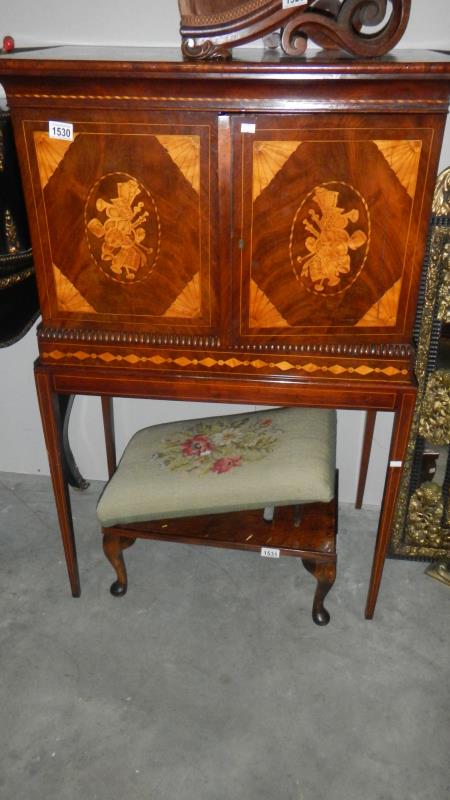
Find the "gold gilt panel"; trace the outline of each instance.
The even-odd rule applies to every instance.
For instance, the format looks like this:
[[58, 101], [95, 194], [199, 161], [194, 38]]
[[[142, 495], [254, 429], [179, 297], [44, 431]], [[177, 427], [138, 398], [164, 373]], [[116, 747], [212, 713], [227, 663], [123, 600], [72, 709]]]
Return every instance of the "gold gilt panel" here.
[[[430, 364], [430, 346], [437, 319], [446, 322], [446, 311], [450, 306], [450, 226], [438, 219], [431, 231], [427, 276], [415, 370], [418, 382], [418, 392], [415, 412], [402, 473], [400, 488], [395, 510], [390, 549], [392, 555], [433, 559], [450, 559], [450, 536], [449, 519], [444, 519], [445, 507], [450, 501], [446, 479], [442, 486], [429, 480], [422, 483], [411, 493], [410, 488], [413, 471], [417, 466], [418, 438], [422, 437], [434, 446], [450, 444], [450, 373], [446, 370], [437, 370], [428, 375]], [[450, 168], [443, 172], [437, 182], [433, 204], [433, 213], [445, 218], [450, 216], [449, 194], [444, 189], [450, 186]]]

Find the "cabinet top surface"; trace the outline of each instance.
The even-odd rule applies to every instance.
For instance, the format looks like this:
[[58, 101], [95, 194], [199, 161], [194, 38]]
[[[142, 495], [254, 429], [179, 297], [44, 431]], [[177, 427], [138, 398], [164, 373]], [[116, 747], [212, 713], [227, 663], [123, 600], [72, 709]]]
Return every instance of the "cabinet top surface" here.
[[399, 50], [377, 59], [356, 59], [344, 53], [329, 53], [322, 51], [311, 51], [302, 59], [291, 59], [278, 52], [250, 48], [236, 50], [233, 58], [224, 62], [217, 61], [197, 62], [182, 58], [179, 48], [156, 48], [101, 46], [73, 46], [66, 45], [19, 50], [12, 54], [0, 54], [0, 76], [17, 75], [57, 75], [61, 77], [82, 74], [93, 77], [104, 75], [109, 77], [131, 75], [143, 77], [179, 75], [188, 78], [228, 77], [268, 75], [290, 77], [319, 76], [335, 76], [364, 77], [369, 76], [404, 77], [412, 75], [416, 78], [432, 76], [450, 77], [450, 54], [435, 51]]

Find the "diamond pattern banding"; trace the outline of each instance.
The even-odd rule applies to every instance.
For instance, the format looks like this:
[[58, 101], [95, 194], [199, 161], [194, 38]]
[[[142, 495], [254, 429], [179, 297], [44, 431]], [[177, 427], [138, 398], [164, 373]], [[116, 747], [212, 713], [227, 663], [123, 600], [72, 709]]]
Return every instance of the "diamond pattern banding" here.
[[256, 369], [270, 368], [279, 370], [283, 372], [290, 370], [312, 374], [318, 372], [326, 373], [330, 372], [335, 375], [340, 375], [345, 373], [356, 374], [364, 377], [373, 373], [393, 377], [400, 375], [407, 376], [408, 369], [400, 369], [394, 366], [380, 367], [373, 367], [366, 365], [360, 365], [356, 367], [338, 364], [332, 365], [323, 365], [311, 363], [303, 364], [299, 363], [295, 364], [285, 360], [277, 362], [251, 358], [242, 360], [234, 357], [224, 359], [208, 356], [204, 358], [192, 358], [185, 356], [175, 357], [164, 357], [159, 355], [147, 356], [140, 356], [133, 354], [122, 355], [107, 352], [101, 353], [88, 353], [84, 351], [68, 352], [54, 350], [43, 353], [43, 359], [58, 361], [62, 359], [75, 359], [79, 361], [98, 360], [108, 364], [115, 362], [126, 362], [133, 365], [140, 363], [154, 364], [160, 366], [164, 364], [181, 367], [202, 366], [209, 368], [218, 367], [226, 367], [233, 369], [240, 367], [250, 367]]

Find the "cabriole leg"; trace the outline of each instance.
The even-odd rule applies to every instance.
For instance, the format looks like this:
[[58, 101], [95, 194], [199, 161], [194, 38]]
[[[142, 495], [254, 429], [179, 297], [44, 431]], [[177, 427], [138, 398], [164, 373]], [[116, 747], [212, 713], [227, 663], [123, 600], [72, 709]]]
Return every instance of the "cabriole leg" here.
[[127, 573], [125, 563], [122, 554], [123, 550], [134, 544], [135, 539], [124, 537], [117, 534], [103, 531], [103, 549], [106, 556], [110, 562], [117, 575], [117, 580], [111, 584], [110, 591], [113, 596], [123, 596], [127, 590]]
[[314, 622], [318, 625], [323, 626], [328, 624], [330, 620], [330, 616], [324, 605], [324, 599], [334, 584], [336, 577], [336, 562], [319, 562], [305, 559], [301, 559], [306, 570], [312, 574], [317, 579], [317, 585], [313, 601], [312, 616]]

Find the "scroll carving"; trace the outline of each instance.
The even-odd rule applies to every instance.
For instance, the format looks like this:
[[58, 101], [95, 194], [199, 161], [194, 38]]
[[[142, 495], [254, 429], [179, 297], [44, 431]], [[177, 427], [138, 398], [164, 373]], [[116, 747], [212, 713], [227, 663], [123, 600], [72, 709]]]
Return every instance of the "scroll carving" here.
[[[450, 323], [450, 241], [446, 241], [442, 253], [443, 269], [438, 301], [438, 319], [445, 323]], [[450, 167], [439, 175], [436, 186], [433, 203], [433, 213], [437, 216], [450, 217]]]
[[434, 483], [425, 483], [413, 493], [410, 501], [407, 522], [407, 537], [415, 546], [441, 547], [450, 544], [450, 530], [442, 529], [442, 522], [444, 510], [442, 491], [442, 487]]
[[419, 434], [433, 445], [446, 445], [450, 440], [450, 371], [444, 370], [437, 370], [431, 374], [427, 384], [422, 404], [420, 421], [419, 426]]
[[433, 201], [433, 213], [437, 216], [450, 216], [450, 168], [448, 168], [439, 175], [437, 181]]
[[[294, 15], [282, 31], [282, 48], [289, 55], [300, 55], [305, 51], [308, 38], [325, 49], [343, 49], [355, 56], [372, 57], [381, 55], [389, 51], [398, 43], [406, 28], [410, 12], [410, 0], [392, 0], [392, 8], [389, 16], [387, 0], [318, 0]], [[363, 29], [378, 27], [384, 23], [383, 27], [376, 32], [367, 32]]]
[[445, 323], [450, 323], [450, 244], [446, 246], [447, 268], [443, 275], [439, 298], [438, 319]]
[[409, 19], [411, 0], [306, 0], [297, 2], [293, 7], [283, 8], [282, 0], [254, 0], [227, 2], [226, 8], [219, 8], [221, 2], [213, 4], [210, 0], [180, 0], [182, 50], [185, 56], [196, 59], [223, 58], [228, 57], [232, 47], [263, 37], [269, 37], [272, 44], [274, 32], [280, 31], [280, 41], [283, 51], [290, 56], [303, 56], [309, 39], [324, 49], [343, 49], [355, 56], [373, 57], [385, 54], [397, 44], [404, 32]]
[[12, 214], [9, 209], [6, 209], [4, 215], [4, 226], [6, 237], [6, 249], [8, 254], [15, 254], [22, 249], [18, 238], [17, 229]]

